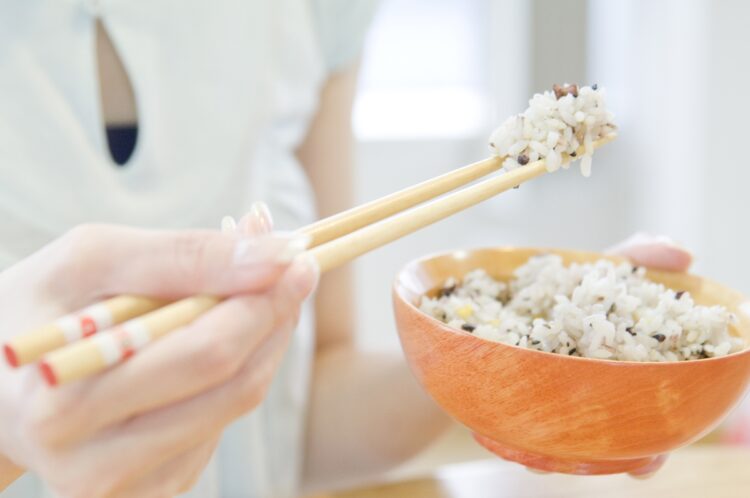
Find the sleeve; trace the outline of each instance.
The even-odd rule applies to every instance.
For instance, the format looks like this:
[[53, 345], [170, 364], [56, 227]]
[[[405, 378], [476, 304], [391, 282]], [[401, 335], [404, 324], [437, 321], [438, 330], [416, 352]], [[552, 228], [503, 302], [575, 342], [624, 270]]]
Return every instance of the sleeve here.
[[317, 30], [322, 53], [327, 70], [333, 72], [343, 69], [360, 55], [368, 28], [371, 23], [378, 5], [379, 0], [312, 0], [312, 11]]

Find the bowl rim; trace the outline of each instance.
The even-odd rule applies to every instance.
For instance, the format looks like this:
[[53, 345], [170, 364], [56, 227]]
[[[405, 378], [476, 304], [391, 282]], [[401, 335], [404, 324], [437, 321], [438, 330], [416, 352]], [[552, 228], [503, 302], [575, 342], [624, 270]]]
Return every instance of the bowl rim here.
[[[553, 253], [568, 252], [623, 262], [629, 262], [627, 258], [620, 256], [593, 251], [563, 248], [503, 245], [501, 246], [482, 246], [433, 252], [411, 260], [402, 266], [393, 281], [392, 290], [393, 295], [407, 306], [434, 324], [441, 333], [449, 333], [474, 339], [501, 348], [506, 347], [526, 353], [550, 356], [562, 361], [567, 360], [585, 362], [593, 362], [615, 366], [634, 365], [656, 368], [690, 368], [690, 365], [705, 364], [709, 362], [730, 361], [738, 357], [750, 355], [750, 341], [743, 337], [745, 341], [745, 346], [742, 350], [722, 356], [696, 360], [666, 361], [648, 361], [642, 362], [631, 360], [618, 360], [562, 355], [558, 353], [535, 350], [479, 337], [465, 331], [452, 328], [443, 322], [423, 312], [414, 304], [405, 298], [399, 290], [404, 287], [401, 280], [408, 270], [418, 267], [428, 261], [447, 256], [452, 257], [457, 254], [462, 253], [468, 254], [483, 251], [503, 252], [528, 251]], [[683, 273], [720, 287], [728, 289], [750, 302], [749, 298], [743, 293], [713, 280], [690, 272], [676, 272], [653, 269], [662, 273]]]

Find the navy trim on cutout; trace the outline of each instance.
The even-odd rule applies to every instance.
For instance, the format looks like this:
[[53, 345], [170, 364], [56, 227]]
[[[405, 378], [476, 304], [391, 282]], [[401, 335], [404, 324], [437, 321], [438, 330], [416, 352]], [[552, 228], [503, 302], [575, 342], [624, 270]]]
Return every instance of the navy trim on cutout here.
[[114, 162], [120, 167], [125, 166], [128, 161], [134, 152], [137, 140], [138, 131], [138, 127], [134, 125], [118, 125], [116, 126], [106, 126], [106, 132], [110, 154]]

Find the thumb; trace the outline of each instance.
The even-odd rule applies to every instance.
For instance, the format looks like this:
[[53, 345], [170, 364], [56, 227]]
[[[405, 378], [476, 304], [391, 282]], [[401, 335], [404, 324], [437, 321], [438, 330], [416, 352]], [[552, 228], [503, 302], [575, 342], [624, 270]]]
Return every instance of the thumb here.
[[306, 249], [310, 237], [289, 232], [277, 232], [254, 237], [228, 236], [217, 231], [153, 231], [106, 225], [96, 225], [75, 229], [45, 250], [47, 261], [57, 261], [57, 271], [52, 272], [54, 282], [66, 282], [67, 291], [97, 297], [121, 294], [139, 294], [157, 297], [174, 298], [197, 294], [229, 295], [264, 290], [276, 281], [297, 255]]
[[675, 271], [687, 271], [692, 262], [693, 256], [688, 250], [678, 245], [671, 239], [665, 236], [655, 236], [643, 233], [637, 233], [619, 244], [609, 249], [608, 253], [622, 256], [627, 258], [634, 264], [660, 270]]

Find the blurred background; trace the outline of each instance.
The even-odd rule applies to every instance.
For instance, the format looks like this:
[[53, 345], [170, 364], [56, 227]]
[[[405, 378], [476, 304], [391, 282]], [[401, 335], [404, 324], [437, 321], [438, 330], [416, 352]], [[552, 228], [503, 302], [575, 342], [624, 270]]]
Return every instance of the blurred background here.
[[[410, 259], [431, 252], [461, 247], [511, 244], [601, 250], [638, 231], [667, 234], [695, 253], [695, 271], [750, 293], [750, 265], [742, 259], [750, 246], [750, 230], [745, 230], [745, 217], [750, 211], [750, 197], [744, 192], [750, 181], [750, 170], [745, 164], [750, 99], [742, 97], [750, 86], [750, 70], [744, 62], [750, 40], [750, 3], [739, 0], [563, 0], [383, 0], [365, 48], [359, 96], [355, 107], [355, 130], [359, 141], [357, 171], [358, 201], [368, 200], [488, 156], [486, 141], [491, 130], [508, 116], [523, 111], [531, 94], [563, 82], [596, 83], [605, 88], [620, 131], [618, 139], [595, 154], [593, 176], [587, 180], [572, 171], [549, 175], [362, 258], [358, 264], [360, 344], [365, 349], [398, 349], [398, 341], [392, 318], [389, 292], [392, 276]], [[401, 472], [439, 463], [487, 456], [458, 429]]]

